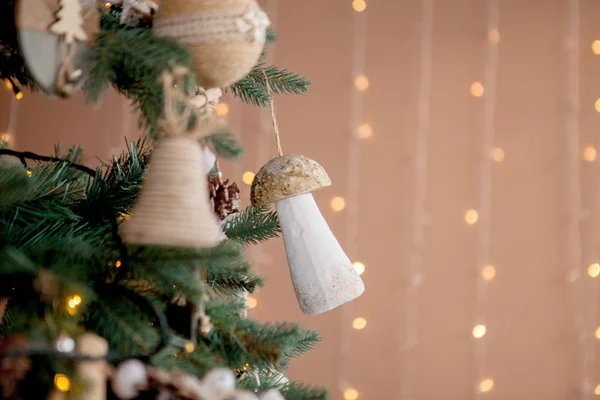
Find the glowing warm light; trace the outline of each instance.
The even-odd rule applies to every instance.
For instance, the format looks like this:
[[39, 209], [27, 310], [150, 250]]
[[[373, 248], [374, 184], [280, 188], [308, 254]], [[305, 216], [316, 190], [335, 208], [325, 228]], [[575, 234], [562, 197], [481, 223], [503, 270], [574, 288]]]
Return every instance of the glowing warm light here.
[[9, 133], [5, 133], [1, 135], [0, 136], [0, 141], [4, 143], [9, 143], [11, 139], [11, 135]]
[[215, 109], [217, 116], [221, 117], [226, 116], [229, 112], [229, 108], [227, 104], [225, 103], [221, 103], [217, 104]]
[[588, 275], [593, 278], [595, 278], [599, 276], [600, 274], [600, 264], [598, 263], [592, 263], [588, 268]]
[[471, 85], [470, 90], [470, 92], [472, 96], [477, 97], [482, 97], [484, 93], [484, 86], [479, 82], [475, 82]]
[[371, 125], [370, 124], [364, 123], [359, 126], [358, 131], [358, 137], [361, 139], [367, 139], [373, 136], [373, 129]]
[[249, 309], [253, 309], [257, 307], [258, 301], [255, 297], [251, 296], [249, 296], [247, 300], [247, 305]]
[[352, 388], [349, 388], [344, 391], [344, 400], [357, 400], [359, 397], [359, 393], [356, 389]]
[[5, 80], [4, 83], [6, 88], [8, 89], [12, 89], [12, 84], [9, 80]]
[[245, 184], [250, 185], [252, 184], [255, 177], [255, 175], [254, 173], [250, 171], [245, 171], [242, 176], [242, 180]]
[[32, 172], [32, 171], [28, 169], [27, 168], [26, 173], [28, 176], [29, 177], [31, 177], [33, 173]]
[[595, 332], [595, 337], [598, 339], [600, 339], [600, 327], [598, 327]]
[[496, 270], [494, 266], [492, 265], [488, 265], [483, 268], [481, 273], [482, 277], [484, 280], [488, 281], [492, 280], [495, 276], [496, 274]]
[[69, 391], [70, 387], [70, 381], [68, 377], [66, 375], [62, 374], [56, 374], [54, 377], [54, 383], [56, 388], [60, 391], [65, 392]]
[[479, 216], [477, 211], [473, 209], [469, 209], [465, 214], [464, 219], [467, 224], [471, 225], [475, 224], [478, 220]]
[[594, 392], [595, 395], [600, 395], [600, 384], [596, 386]]
[[189, 353], [193, 352], [195, 349], [195, 345], [190, 341], [188, 341], [185, 346], [185, 351]]
[[110, 8], [112, 4], [108, 2], [106, 2], [105, 5], [106, 8]]
[[331, 199], [330, 205], [333, 210], [337, 212], [344, 210], [346, 206], [346, 202], [344, 198], [339, 196], [337, 196]]
[[365, 266], [362, 262], [356, 261], [352, 264], [358, 274], [361, 275], [363, 274], [365, 270]]
[[366, 2], [363, 0], [353, 0], [352, 4], [354, 11], [359, 12], [361, 12], [365, 10], [366, 8]]
[[479, 339], [485, 336], [487, 330], [485, 325], [479, 324], [475, 326], [472, 331], [472, 334], [474, 338]]
[[501, 148], [497, 147], [493, 149], [492, 154], [492, 159], [497, 162], [500, 162], [504, 160], [505, 154], [505, 153]]
[[496, 29], [490, 29], [488, 32], [488, 38], [489, 42], [495, 44], [499, 43], [500, 39], [500, 34], [498, 30]]
[[482, 379], [479, 384], [479, 392], [483, 393], [488, 392], [489, 392], [493, 389], [494, 385], [494, 383], [493, 379], [489, 378], [484, 378], [486, 379]]
[[597, 55], [600, 54], [600, 40], [594, 40], [592, 43], [592, 49], [593, 53]]
[[361, 330], [365, 328], [367, 324], [367, 320], [361, 317], [360, 317], [354, 319], [352, 324], [353, 328], [357, 330]]
[[67, 299], [67, 302], [69, 309], [73, 310], [78, 307], [81, 303], [82, 302], [82, 298], [78, 295], [73, 295]]
[[595, 103], [595, 108], [597, 112], [600, 112], [600, 99], [597, 99]]
[[117, 260], [115, 264], [115, 265], [116, 268], [120, 268], [122, 266], [122, 262], [119, 260]]
[[16, 93], [15, 97], [17, 100], [21, 100], [23, 97], [24, 96], [22, 92], [17, 92], [19, 93]]
[[369, 87], [369, 80], [366, 76], [362, 75], [360, 75], [355, 78], [355, 87], [360, 91], [364, 91], [368, 89]]
[[596, 159], [597, 153], [596, 149], [592, 146], [588, 146], [584, 148], [583, 153], [583, 159], [588, 162], [592, 162]]

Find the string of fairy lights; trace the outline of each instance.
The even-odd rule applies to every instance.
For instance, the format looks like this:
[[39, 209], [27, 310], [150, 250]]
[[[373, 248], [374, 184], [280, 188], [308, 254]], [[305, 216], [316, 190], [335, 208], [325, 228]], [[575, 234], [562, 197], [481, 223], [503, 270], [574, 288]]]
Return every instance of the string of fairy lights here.
[[[495, 266], [491, 263], [492, 211], [493, 181], [492, 176], [494, 161], [502, 161], [504, 154], [503, 150], [495, 146], [495, 133], [499, 43], [500, 38], [499, 27], [499, 7], [498, 0], [487, 0], [487, 50], [484, 74], [484, 84], [472, 86], [472, 95], [485, 93], [484, 102], [484, 116], [482, 134], [482, 149], [480, 162], [479, 185], [479, 209], [477, 213], [478, 226], [477, 231], [478, 244], [477, 248], [476, 308], [475, 323], [471, 333], [475, 340], [474, 363], [475, 382], [474, 391], [475, 397], [491, 391], [494, 387], [495, 383], [493, 378], [486, 375], [487, 369], [487, 342], [485, 338], [487, 331], [488, 287], [495, 274]], [[474, 87], [481, 90], [473, 91]]]
[[568, 55], [568, 108], [565, 123], [567, 158], [568, 206], [569, 214], [567, 230], [568, 256], [568, 264], [571, 269], [569, 280], [575, 286], [573, 290], [577, 307], [574, 316], [574, 320], [576, 331], [576, 340], [581, 360], [578, 373], [580, 379], [579, 388], [581, 399], [588, 399], [588, 379], [589, 355], [587, 349], [588, 336], [586, 332], [585, 311], [586, 283], [580, 271], [583, 266], [583, 255], [580, 226], [582, 219], [582, 213], [580, 157], [580, 128], [579, 124], [580, 106], [579, 102], [580, 96], [579, 72], [580, 64], [579, 56], [580, 36], [580, 7], [579, 0], [569, 0], [569, 29], [566, 44]]
[[409, 268], [406, 285], [404, 302], [406, 307], [405, 318], [405, 336], [400, 348], [401, 365], [400, 370], [400, 384], [399, 399], [404, 400], [413, 399], [412, 386], [415, 363], [415, 350], [418, 345], [418, 310], [418, 300], [420, 287], [424, 280], [422, 260], [425, 249], [425, 228], [429, 218], [426, 209], [428, 174], [428, 141], [430, 132], [432, 83], [433, 41], [435, 0], [422, 0], [421, 5], [420, 61], [420, 79], [417, 98], [417, 125], [415, 141], [414, 162], [415, 181], [413, 211], [413, 228], [412, 249], [409, 260]]
[[[365, 0], [352, 0], [353, 11], [352, 71], [353, 83], [351, 99], [349, 152], [346, 170], [347, 174], [347, 191], [346, 198], [337, 195], [331, 199], [330, 206], [334, 212], [340, 212], [346, 209], [346, 227], [345, 248], [350, 257], [356, 257], [358, 249], [359, 200], [362, 151], [360, 141], [368, 139], [373, 135], [373, 129], [371, 125], [363, 120], [364, 116], [364, 96], [369, 87], [369, 80], [366, 74], [367, 13], [363, 12], [368, 8]], [[354, 308], [352, 304], [341, 307], [340, 312], [341, 326], [339, 340], [339, 350], [337, 364], [338, 386], [343, 395], [344, 400], [357, 400], [360, 395], [360, 391], [348, 381], [345, 369], [347, 365], [346, 358], [351, 349], [351, 339], [348, 332], [350, 321], [353, 329], [359, 331], [365, 329], [367, 325], [367, 321], [364, 317], [352, 315]], [[365, 271], [365, 265], [360, 261], [354, 261], [353, 266], [361, 276]]]
[[[579, 397], [584, 400], [589, 399], [592, 394], [600, 395], [600, 384], [593, 385], [592, 377], [593, 365], [595, 361], [595, 349], [594, 338], [589, 328], [596, 324], [597, 302], [597, 285], [592, 284], [592, 298], [588, 300], [588, 285], [581, 270], [585, 268], [584, 261], [590, 257], [584, 254], [584, 249], [582, 245], [582, 223], [586, 218], [583, 208], [581, 180], [581, 155], [584, 161], [593, 162], [596, 157], [596, 149], [592, 146], [586, 146], [581, 154], [580, 105], [580, 49], [581, 9], [580, 0], [569, 0], [569, 30], [566, 42], [568, 55], [568, 109], [566, 117], [567, 163], [568, 201], [569, 212], [568, 229], [568, 246], [569, 256], [568, 260], [569, 270], [567, 276], [575, 297], [576, 307], [574, 318], [576, 333], [576, 341], [579, 346], [580, 361], [579, 372]], [[588, 276], [595, 279], [600, 273], [600, 265], [594, 261], [587, 269]], [[591, 50], [598, 55], [597, 41], [593, 41]], [[600, 328], [596, 328], [595, 336], [600, 339]], [[586, 313], [589, 309], [590, 321], [586, 320]], [[600, 100], [595, 103], [596, 110], [600, 112], [598, 105]], [[597, 260], [597, 254], [593, 254], [593, 258]]]
[[8, 121], [7, 126], [5, 131], [0, 134], [0, 143], [3, 143], [13, 148], [15, 144], [15, 138], [17, 122], [17, 117], [19, 105], [19, 101], [24, 97], [23, 92], [19, 91], [15, 94], [13, 90], [13, 85], [9, 81], [5, 81], [5, 85], [6, 89], [12, 93], [13, 97], [11, 98], [9, 110], [8, 115]]

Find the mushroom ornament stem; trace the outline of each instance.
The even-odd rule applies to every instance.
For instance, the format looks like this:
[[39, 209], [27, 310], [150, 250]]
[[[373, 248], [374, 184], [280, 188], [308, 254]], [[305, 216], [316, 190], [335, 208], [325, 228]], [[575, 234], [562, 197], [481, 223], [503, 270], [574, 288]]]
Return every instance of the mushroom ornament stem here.
[[292, 279], [298, 301], [303, 312], [307, 314], [318, 314], [328, 311], [357, 298], [365, 291], [364, 284], [327, 224], [314, 199], [311, 192], [330, 185], [331, 181], [322, 166], [314, 160], [299, 155], [284, 155], [270, 161], [256, 174], [251, 190], [251, 201], [254, 206], [263, 206], [274, 202], [276, 208], [283, 234], [283, 238]]
[[364, 285], [361, 279], [353, 267], [351, 262], [339, 244], [321, 213], [312, 195], [308, 193], [277, 201], [275, 204], [283, 234], [288, 262], [296, 295], [302, 311], [307, 314], [318, 314], [331, 310], [360, 296], [364, 291]]

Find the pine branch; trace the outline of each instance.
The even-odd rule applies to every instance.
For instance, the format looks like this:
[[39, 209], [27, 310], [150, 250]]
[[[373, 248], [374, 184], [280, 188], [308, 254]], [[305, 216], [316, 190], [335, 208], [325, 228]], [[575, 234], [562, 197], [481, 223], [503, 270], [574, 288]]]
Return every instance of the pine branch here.
[[214, 150], [214, 151], [219, 157], [227, 159], [238, 159], [243, 155], [244, 151], [241, 145], [231, 133], [223, 131], [203, 136], [200, 141], [203, 146], [207, 146]]
[[[134, 103], [142, 112], [141, 125], [150, 129], [150, 134], [155, 138], [160, 136], [157, 124], [162, 114], [162, 88], [158, 80], [161, 72], [173, 65], [192, 66], [192, 58], [188, 51], [171, 39], [155, 36], [151, 30], [140, 28], [131, 28], [120, 25], [118, 17], [111, 13], [102, 13], [102, 30], [95, 44], [95, 52], [86, 89], [86, 94], [91, 101], [97, 102], [110, 83], [121, 93], [132, 99]], [[190, 81], [190, 90], [194, 85]]]
[[272, 212], [268, 207], [263, 207], [257, 208], [250, 206], [238, 214], [225, 225], [225, 234], [229, 239], [240, 242], [246, 245], [255, 244], [265, 241], [272, 238], [276, 238], [281, 231], [276, 212]]
[[[311, 83], [307, 79], [295, 73], [285, 69], [274, 66], [265, 67], [264, 64], [258, 64], [251, 72], [251, 73], [235, 84], [231, 88], [232, 93], [237, 97], [248, 103], [258, 106], [264, 107], [269, 105], [272, 97], [269, 89], [275, 94], [288, 94], [300, 95], [308, 92], [308, 87]], [[267, 88], [265, 74], [269, 84], [269, 88]]]
[[25, 167], [27, 167], [26, 159], [29, 159], [37, 161], [50, 162], [58, 162], [63, 163], [68, 166], [74, 168], [91, 176], [91, 177], [95, 177], [96, 172], [92, 169], [85, 166], [74, 163], [74, 162], [56, 157], [51, 157], [39, 155], [31, 152], [20, 152], [8, 149], [0, 149], [0, 156], [4, 155], [8, 155], [16, 157], [20, 160]]
[[122, 354], [136, 355], [149, 353], [158, 346], [160, 340], [157, 331], [150, 325], [151, 317], [143, 312], [135, 304], [123, 299], [107, 298], [109, 299], [98, 300], [91, 305], [86, 323], [87, 328], [103, 337], [110, 338], [111, 345], [113, 349]]
[[298, 358], [313, 350], [315, 346], [321, 342], [318, 331], [312, 330], [308, 330], [303, 332], [301, 336], [295, 344], [295, 345], [285, 352], [285, 357], [289, 359]]
[[312, 388], [306, 385], [299, 383], [293, 382], [286, 385], [280, 390], [282, 394], [286, 400], [328, 400], [328, 395], [327, 390], [323, 388]]

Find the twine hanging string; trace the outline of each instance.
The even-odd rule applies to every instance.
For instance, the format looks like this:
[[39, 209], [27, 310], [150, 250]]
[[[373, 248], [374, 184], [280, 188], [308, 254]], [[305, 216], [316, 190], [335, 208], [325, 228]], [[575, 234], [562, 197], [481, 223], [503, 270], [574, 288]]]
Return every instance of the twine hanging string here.
[[72, 62], [75, 50], [75, 44], [73, 43], [62, 42], [60, 47], [62, 59], [62, 64], [57, 77], [57, 88], [61, 96], [67, 96], [71, 94], [73, 90], [73, 83], [70, 82], [75, 80], [82, 74], [81, 70], [79, 70], [79, 75], [76, 75], [76, 70]]
[[185, 76], [188, 72], [188, 69], [184, 67], [176, 67], [169, 71], [164, 71], [161, 75], [161, 79], [163, 86], [164, 116], [158, 123], [161, 130], [167, 137], [181, 137], [187, 134], [188, 121], [192, 113], [192, 107], [183, 89]]
[[[173, 138], [182, 137], [198, 138], [209, 132], [213, 131], [220, 127], [220, 123], [215, 117], [214, 109], [211, 105], [221, 94], [221, 90], [202, 90], [194, 95], [190, 95], [185, 92], [185, 80], [190, 71], [187, 67], [177, 66], [170, 70], [164, 71], [161, 75], [160, 80], [163, 86], [164, 116], [158, 123], [161, 132], [167, 137]], [[190, 117], [196, 119], [194, 128], [190, 128]], [[198, 97], [202, 97], [202, 101], [199, 101]]]
[[264, 70], [261, 71], [265, 79], [265, 83], [267, 91], [267, 93], [271, 96], [270, 105], [271, 116], [273, 125], [274, 133], [276, 138], [276, 142], [279, 156], [283, 156], [283, 150], [282, 152], [281, 142], [278, 124], [275, 111], [274, 100], [274, 95], [269, 83], [268, 78]]

